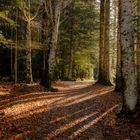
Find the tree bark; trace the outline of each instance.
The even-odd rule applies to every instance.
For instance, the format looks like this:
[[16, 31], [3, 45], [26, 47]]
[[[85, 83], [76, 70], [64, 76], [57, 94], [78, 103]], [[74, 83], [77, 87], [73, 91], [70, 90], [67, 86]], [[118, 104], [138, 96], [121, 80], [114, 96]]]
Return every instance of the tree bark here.
[[[11, 64], [10, 67], [11, 65], [10, 70], [11, 68], [10, 73], [11, 71], [10, 76], [11, 80], [14, 80], [14, 75], [13, 62], [13, 44], [11, 43], [10, 56], [10, 60], [11, 58], [10, 63]], [[11, 29], [11, 39], [13, 39], [13, 29]]]
[[29, 84], [33, 82], [32, 72], [32, 68], [31, 53], [31, 29], [30, 20], [28, 20], [27, 23], [26, 40], [26, 82]]
[[52, 83], [54, 75], [54, 73], [56, 62], [56, 53], [58, 38], [59, 30], [60, 14], [61, 7], [60, 6], [61, 4], [62, 3], [56, 0], [55, 1], [49, 0], [51, 1], [47, 0], [45, 2], [45, 11], [47, 16], [46, 20], [45, 18], [46, 22], [48, 22], [47, 29], [44, 30], [47, 30], [48, 28], [47, 37], [47, 41], [45, 42], [48, 42], [47, 47], [45, 58], [45, 74], [41, 81], [41, 85], [45, 86], [48, 90], [51, 90], [52, 88]]
[[41, 81], [41, 85], [42, 85], [49, 89], [47, 90], [52, 90], [52, 82], [54, 77], [54, 73], [56, 64], [56, 52], [58, 40], [59, 30], [60, 14], [61, 10], [70, 2], [72, 1], [54, 0], [45, 0], [45, 11], [47, 16], [46, 21], [48, 23], [48, 27], [47, 27], [49, 31], [47, 33], [47, 41], [45, 42], [48, 42], [47, 46], [46, 57], [46, 62], [45, 73], [46, 71], [44, 78], [42, 79], [45, 79]]
[[116, 72], [116, 80], [115, 91], [122, 92], [124, 91], [124, 85], [123, 81], [125, 81], [123, 79], [121, 65], [121, 51], [120, 40], [121, 42], [120, 37], [120, 24], [121, 10], [121, 5], [120, 4], [121, 0], [119, 0], [118, 5], [118, 24], [117, 39], [117, 57]]
[[53, 80], [54, 71], [56, 63], [56, 53], [58, 38], [59, 29], [60, 15], [60, 4], [56, 2], [54, 6], [54, 20], [52, 24], [52, 28], [50, 29], [52, 29], [52, 33], [50, 43], [49, 59], [48, 62], [49, 66], [48, 67], [49, 71], [47, 72], [49, 72], [48, 79], [48, 84], [50, 88], [52, 86], [51, 83]]
[[123, 49], [121, 50], [122, 58], [121, 56], [122, 62], [122, 72], [124, 80], [124, 95], [123, 106], [122, 111], [126, 112], [130, 112], [134, 111], [137, 103], [137, 96], [138, 98], [137, 91], [137, 81], [135, 73], [135, 59], [134, 52], [133, 35], [134, 31], [133, 24], [133, 14], [132, 16], [133, 10], [133, 2], [129, 0], [121, 0], [121, 6], [120, 31], [121, 48]]
[[[136, 53], [137, 51], [136, 55], [138, 56], [136, 56], [137, 60], [136, 63], [137, 61], [137, 74], [138, 88], [139, 94], [140, 92], [140, 24], [139, 26], [140, 18], [140, 1], [138, 0], [137, 1], [137, 19], [138, 17], [137, 22], [137, 40], [136, 44], [137, 42], [136, 49]], [[140, 94], [139, 95], [140, 97]]]
[[15, 42], [16, 40], [15, 51], [15, 57], [14, 70], [14, 83], [17, 84], [17, 55], [18, 51], [17, 53], [18, 49], [18, 25], [17, 27], [18, 23], [18, 9], [16, 13], [17, 14], [16, 17], [16, 37]]
[[112, 85], [110, 79], [110, 45], [109, 40], [110, 36], [109, 38], [110, 34], [109, 36], [110, 32], [109, 30], [110, 24], [110, 0], [106, 0], [105, 3], [105, 20], [104, 35], [104, 83], [108, 85]]
[[47, 30], [48, 26], [46, 25], [48, 25], [46, 21], [47, 21], [47, 16], [45, 10], [45, 3], [43, 3], [42, 8], [42, 18], [41, 23], [42, 21], [41, 36], [42, 50], [42, 71], [40, 84], [43, 85], [45, 82], [47, 78], [46, 74], [49, 73], [47, 71], [48, 65], [48, 61], [47, 57], [48, 55], [47, 51], [48, 45], [46, 42], [46, 40], [48, 33], [47, 35]]
[[110, 55], [109, 51], [110, 53], [109, 40], [109, 32], [110, 16], [110, 0], [101, 0], [100, 9], [100, 44], [99, 61], [99, 77], [98, 82], [104, 85], [112, 85], [110, 79]]
[[105, 0], [101, 0], [100, 5], [100, 37], [99, 48], [100, 46], [99, 51], [99, 74], [98, 81], [99, 83], [103, 83], [104, 72], [103, 67], [103, 65], [104, 61], [103, 63], [104, 53], [104, 15], [105, 9], [104, 4]]
[[72, 73], [73, 69], [72, 71], [73, 67], [73, 56], [74, 58], [73, 54], [74, 52], [73, 48], [74, 50], [73, 45], [73, 23], [74, 25], [73, 20], [73, 9], [74, 3], [72, 3], [70, 7], [70, 12], [69, 10], [70, 14], [71, 22], [70, 20], [71, 24], [70, 22], [70, 40], [69, 45], [70, 43], [70, 49], [69, 62], [68, 76], [68, 80], [72, 80]]
[[117, 52], [116, 53], [117, 47], [117, 21], [118, 15], [117, 17], [118, 13], [117, 15], [118, 8], [118, 4], [117, 6], [118, 2], [117, 0], [114, 0], [112, 4], [113, 11], [112, 9], [113, 15], [113, 19], [111, 25], [112, 23], [112, 38], [110, 50], [111, 54], [111, 61], [110, 59], [111, 63], [111, 79], [114, 84], [115, 82], [115, 78], [116, 78], [114, 74], [116, 73], [116, 62], [117, 62], [116, 58]]

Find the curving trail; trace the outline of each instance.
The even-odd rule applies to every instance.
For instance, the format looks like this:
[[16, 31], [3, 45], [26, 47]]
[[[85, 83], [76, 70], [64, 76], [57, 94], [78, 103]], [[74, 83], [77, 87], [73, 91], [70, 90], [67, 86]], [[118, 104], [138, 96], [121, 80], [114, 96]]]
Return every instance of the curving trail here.
[[46, 92], [40, 87], [36, 85], [29, 85], [32, 90], [23, 92], [22, 90], [12, 90], [12, 87], [10, 87], [5, 91], [0, 87], [0, 109], [5, 112], [5, 116], [0, 116], [0, 140], [107, 140], [112, 139], [112, 136], [113, 130], [107, 127], [115, 124], [115, 118], [111, 118], [110, 122], [110, 117], [115, 116], [114, 110], [116, 110], [120, 104], [121, 98], [118, 93], [113, 92], [114, 88], [112, 85], [112, 87], [102, 86], [97, 84], [93, 84], [93, 82], [59, 82], [54, 84], [60, 91], [56, 93], [50, 93]]

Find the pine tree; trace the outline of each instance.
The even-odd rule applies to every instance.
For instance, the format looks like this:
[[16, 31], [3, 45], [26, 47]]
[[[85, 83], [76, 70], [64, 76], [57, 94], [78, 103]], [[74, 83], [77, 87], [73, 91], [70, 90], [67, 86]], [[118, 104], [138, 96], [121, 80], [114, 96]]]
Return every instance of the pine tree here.
[[99, 47], [100, 51], [99, 56], [99, 75], [98, 82], [102, 84], [109, 85], [111, 85], [110, 78], [110, 56], [109, 51], [110, 53], [109, 40], [109, 34], [110, 12], [110, 2], [109, 0], [105, 1], [106, 0], [101, 0], [100, 7], [100, 43]]

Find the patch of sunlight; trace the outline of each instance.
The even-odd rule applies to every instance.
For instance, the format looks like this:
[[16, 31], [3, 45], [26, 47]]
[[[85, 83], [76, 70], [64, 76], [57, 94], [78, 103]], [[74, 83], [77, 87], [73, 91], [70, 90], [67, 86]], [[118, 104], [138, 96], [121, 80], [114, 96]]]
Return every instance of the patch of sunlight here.
[[54, 137], [58, 137], [56, 136], [58, 135], [68, 130], [68, 129], [73, 127], [79, 124], [80, 123], [81, 123], [91, 117], [96, 115], [98, 112], [93, 112], [89, 114], [79, 118], [79, 119], [76, 120], [62, 126], [54, 131], [53, 130], [53, 135], [52, 133], [48, 134], [49, 138], [53, 139]]
[[78, 101], [75, 99], [74, 101], [67, 104], [64, 106], [69, 106], [73, 104], [82, 102], [86, 100], [92, 99], [97, 97], [100, 96], [110, 93], [112, 90], [113, 89], [106, 91], [105, 91], [99, 94], [100, 93], [96, 94], [91, 94], [86, 96], [88, 97], [85, 96], [84, 98], [78, 99]]
[[70, 118], [75, 115], [79, 115], [79, 114], [87, 111], [93, 107], [91, 106], [89, 107], [85, 107], [87, 108], [82, 109], [71, 114], [66, 114], [66, 115], [61, 117], [57, 117], [57, 118], [52, 120], [50, 123], [51, 124], [53, 124], [62, 120]]
[[[62, 82], [63, 86], [54, 86], [56, 87], [60, 89], [60, 90], [64, 90], [65, 92], [65, 90], [74, 89], [78, 89], [87, 87], [91, 85], [92, 85], [94, 84], [90, 82], [90, 83], [83, 81], [84, 82], [80, 81], [82, 82], [65, 82], [65, 84], [63, 83]], [[81, 85], [81, 83], [82, 83], [82, 84]]]
[[[60, 105], [71, 103], [73, 100], [78, 102], [79, 99], [84, 98], [86, 98], [84, 97], [89, 95], [87, 95], [89, 92], [86, 92], [86, 94], [79, 94], [79, 96], [76, 92], [75, 95], [68, 97], [65, 98], [65, 100], [61, 100], [56, 102], [57, 105], [62, 106]], [[93, 91], [89, 91], [91, 92]]]
[[2, 92], [0, 92], [0, 96], [10, 95], [10, 93], [6, 91]]
[[17, 105], [22, 104], [26, 102], [30, 102], [34, 100], [35, 101], [36, 100], [40, 100], [44, 98], [45, 98], [46, 95], [42, 94], [37, 95], [41, 97], [39, 97], [35, 98], [34, 95], [30, 94], [30, 96], [28, 95], [29, 96], [23, 95], [24, 96], [20, 95], [22, 96], [12, 98], [12, 102], [10, 99], [7, 99], [0, 101], [1, 106], [0, 104], [0, 108], [5, 108], [8, 107], [6, 108], [11, 107], [14, 105]]
[[100, 116], [96, 118], [96, 119], [85, 125], [81, 128], [76, 131], [71, 135], [67, 138], [69, 139], [73, 139], [77, 136], [85, 131], [91, 127], [96, 124], [104, 117], [110, 112], [112, 111], [120, 105], [117, 104], [105, 112]]
[[5, 113], [7, 117], [14, 116], [12, 117], [16, 116], [15, 117], [21, 114], [24, 114], [26, 111], [26, 114], [31, 113], [32, 110], [33, 112], [36, 108], [41, 107], [48, 104], [47, 103], [46, 99], [45, 98], [44, 100], [34, 101], [26, 103], [18, 104], [12, 106], [5, 109]]

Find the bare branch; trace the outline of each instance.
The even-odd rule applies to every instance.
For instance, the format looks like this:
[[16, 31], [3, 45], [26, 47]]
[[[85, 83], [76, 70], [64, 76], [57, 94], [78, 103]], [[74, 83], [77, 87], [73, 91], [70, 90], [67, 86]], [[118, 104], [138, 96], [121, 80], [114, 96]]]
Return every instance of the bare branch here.
[[32, 21], [33, 20], [37, 17], [39, 10], [41, 6], [42, 5], [39, 5], [35, 14], [30, 20]]
[[73, 0], [61, 0], [62, 4], [62, 9], [66, 8]]

